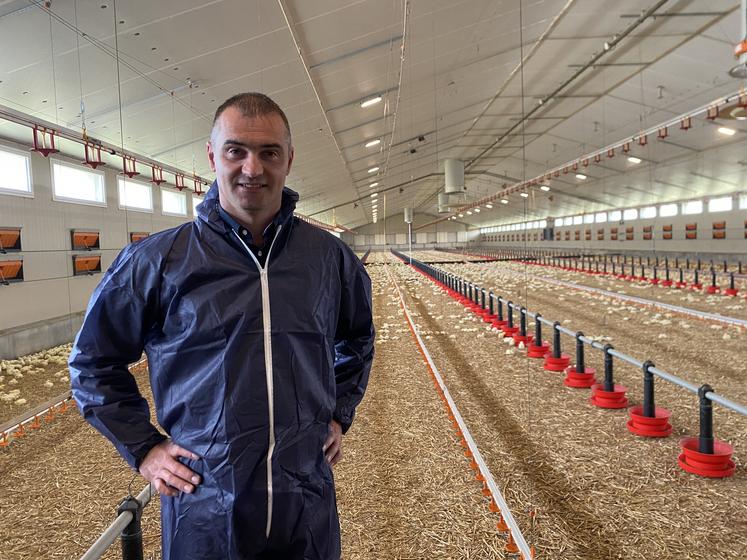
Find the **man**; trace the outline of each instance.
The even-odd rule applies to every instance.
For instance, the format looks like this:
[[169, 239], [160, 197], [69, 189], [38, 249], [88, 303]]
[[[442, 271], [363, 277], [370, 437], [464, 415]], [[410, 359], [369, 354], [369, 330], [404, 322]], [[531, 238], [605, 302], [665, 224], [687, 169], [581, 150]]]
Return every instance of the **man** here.
[[[206, 151], [216, 178], [193, 222], [153, 235], [124, 249], [95, 290], [69, 360], [74, 396], [85, 418], [112, 441], [123, 457], [161, 492], [163, 558], [168, 560], [339, 559], [340, 552], [339, 526], [331, 468], [339, 459], [342, 434], [348, 429], [366, 386], [373, 355], [374, 328], [372, 323], [370, 281], [360, 261], [342, 241], [292, 216], [299, 195], [283, 186], [294, 156], [289, 125], [283, 111], [267, 96], [251, 93], [234, 96], [218, 108]], [[150, 422], [148, 407], [127, 367], [146, 351], [158, 422], [170, 437], [163, 436]]]

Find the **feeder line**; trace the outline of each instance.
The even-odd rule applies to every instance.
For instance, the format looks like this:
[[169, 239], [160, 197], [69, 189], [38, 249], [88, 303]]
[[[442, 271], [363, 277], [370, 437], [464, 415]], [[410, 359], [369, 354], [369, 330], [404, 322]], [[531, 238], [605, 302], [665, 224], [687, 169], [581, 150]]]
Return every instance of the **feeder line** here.
[[[659, 377], [683, 388], [697, 395], [700, 387], [656, 367], [650, 367], [648, 371]], [[747, 407], [721, 396], [714, 392], [708, 392], [705, 397], [747, 417]], [[641, 368], [644, 363], [628, 355], [622, 353], [614, 349], [610, 349], [608, 353], [636, 367]], [[522, 310], [520, 306], [500, 297], [496, 297], [497, 300], [502, 302], [511, 307], [520, 313], [524, 313], [532, 318], [536, 318], [536, 313], [530, 312], [526, 309]], [[579, 339], [593, 348], [604, 351], [605, 346], [599, 342], [582, 335]], [[558, 325], [558, 330], [576, 339], [576, 332], [564, 327]], [[540, 316], [540, 321], [552, 327], [555, 323]]]
[[[552, 284], [576, 289], [636, 303], [643, 305], [657, 307], [698, 318], [727, 324], [747, 328], [747, 320], [740, 319], [707, 312], [698, 311], [693, 309], [673, 305], [618, 293], [564, 281], [552, 279], [546, 277], [534, 275], [529, 275], [530, 278]], [[512, 271], [504, 271], [510, 275], [524, 278], [524, 274], [519, 273]], [[473, 263], [483, 268], [488, 268], [478, 263]]]
[[[72, 393], [69, 391], [54, 398], [51, 404], [45, 407], [43, 404], [41, 409], [33, 409], [20, 419], [12, 421], [10, 424], [0, 427], [0, 435], [8, 436], [10, 435], [24, 425], [32, 422], [35, 418], [44, 414], [72, 398]], [[141, 360], [128, 367], [134, 367], [140, 365], [148, 359], [143, 357]], [[63, 372], [68, 370], [59, 370]]]
[[[99, 560], [132, 520], [134, 514], [130, 511], [122, 511], [118, 516], [83, 555], [79, 560]], [[152, 495], [151, 486], [149, 482], [142, 490], [135, 499], [144, 507], [150, 502]]]
[[[650, 367], [648, 371], [659, 377], [683, 388], [698, 395], [699, 387], [676, 376], [656, 367]], [[714, 392], [709, 392], [704, 396], [708, 399], [747, 417], [747, 407], [733, 401]], [[628, 363], [640, 368], [644, 363], [614, 349], [610, 349], [609, 353]], [[495, 295], [496, 300], [503, 303], [512, 308], [531, 317], [536, 319], [536, 313], [531, 312], [514, 303]], [[579, 339], [593, 348], [604, 350], [606, 345], [582, 335]], [[558, 324], [557, 329], [561, 332], [575, 338], [577, 333]], [[645, 305], [668, 305], [629, 296], [633, 301], [638, 300]], [[685, 308], [679, 308], [675, 306], [668, 306], [674, 310], [682, 309], [682, 312], [697, 316], [699, 312]], [[583, 286], [577, 288], [592, 290], [616, 297], [617, 294]], [[554, 322], [550, 321], [544, 317], [540, 317], [540, 321], [554, 328]], [[702, 315], [730, 319], [719, 315], [715, 315], [703, 312]], [[569, 287], [575, 287], [574, 283], [560, 283], [569, 285]], [[541, 280], [551, 281], [543, 277], [536, 277]], [[484, 264], [474, 263], [484, 268]], [[509, 272], [514, 275], [518, 275], [518, 273]], [[434, 267], [429, 267], [435, 270], [439, 270]], [[738, 318], [733, 320], [740, 321]]]
[[411, 329], [432, 373], [436, 379], [449, 407], [480, 470], [491, 493], [492, 497], [498, 505], [504, 520], [522, 554], [524, 559], [533, 558], [530, 549], [502, 494], [496, 484], [491, 472], [485, 463], [474, 440], [469, 431], [466, 424], [449, 392], [418, 331], [406, 305], [401, 291], [396, 281], [391, 274], [389, 267], [385, 264], [388, 276], [395, 286], [400, 300], [400, 304]]

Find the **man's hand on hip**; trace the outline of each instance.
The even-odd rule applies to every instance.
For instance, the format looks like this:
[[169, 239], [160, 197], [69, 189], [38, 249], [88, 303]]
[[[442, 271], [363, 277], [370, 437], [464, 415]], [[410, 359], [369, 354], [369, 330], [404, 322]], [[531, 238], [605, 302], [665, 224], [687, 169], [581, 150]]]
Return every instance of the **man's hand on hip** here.
[[200, 483], [200, 477], [190, 469], [178, 461], [177, 457], [183, 457], [193, 459], [199, 459], [197, 455], [177, 445], [170, 440], [165, 440], [151, 449], [141, 462], [139, 469], [140, 475], [153, 484], [159, 493], [166, 496], [175, 496], [181, 491], [192, 494], [196, 485]]
[[332, 420], [329, 425], [328, 436], [323, 448], [327, 462], [334, 467], [342, 458], [341, 444], [342, 442], [342, 427], [337, 421]]

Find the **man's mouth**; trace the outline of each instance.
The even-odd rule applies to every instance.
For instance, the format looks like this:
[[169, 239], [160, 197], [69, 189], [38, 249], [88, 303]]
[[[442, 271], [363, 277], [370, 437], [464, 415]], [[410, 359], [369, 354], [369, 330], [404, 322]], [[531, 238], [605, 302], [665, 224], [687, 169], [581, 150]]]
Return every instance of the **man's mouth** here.
[[264, 185], [265, 184], [259, 183], [254, 183], [240, 182], [236, 184], [243, 189], [245, 189], [251, 191], [256, 191], [261, 189]]

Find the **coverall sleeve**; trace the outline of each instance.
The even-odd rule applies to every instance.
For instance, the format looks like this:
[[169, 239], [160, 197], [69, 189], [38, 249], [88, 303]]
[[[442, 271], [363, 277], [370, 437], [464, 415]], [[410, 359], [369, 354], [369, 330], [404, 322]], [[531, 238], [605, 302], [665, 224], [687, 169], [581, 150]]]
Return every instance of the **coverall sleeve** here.
[[151, 424], [148, 404], [140, 393], [135, 379], [128, 369], [128, 365], [140, 359], [146, 335], [155, 321], [157, 301], [157, 290], [155, 284], [159, 276], [152, 263], [138, 263], [132, 245], [123, 250], [107, 272], [91, 297], [83, 323], [74, 343], [69, 362], [72, 393], [83, 416], [90, 424], [108, 438], [132, 468], [137, 469], [141, 460], [151, 448], [166, 438]]
[[356, 407], [361, 402], [367, 385], [374, 354], [374, 341], [375, 333], [372, 315], [371, 281], [363, 265], [352, 252], [343, 253], [343, 264], [340, 271], [341, 277], [341, 296], [335, 344], [336, 355], [335, 360], [336, 395], [337, 401], [333, 418], [341, 424], [344, 434], [352, 423]]

